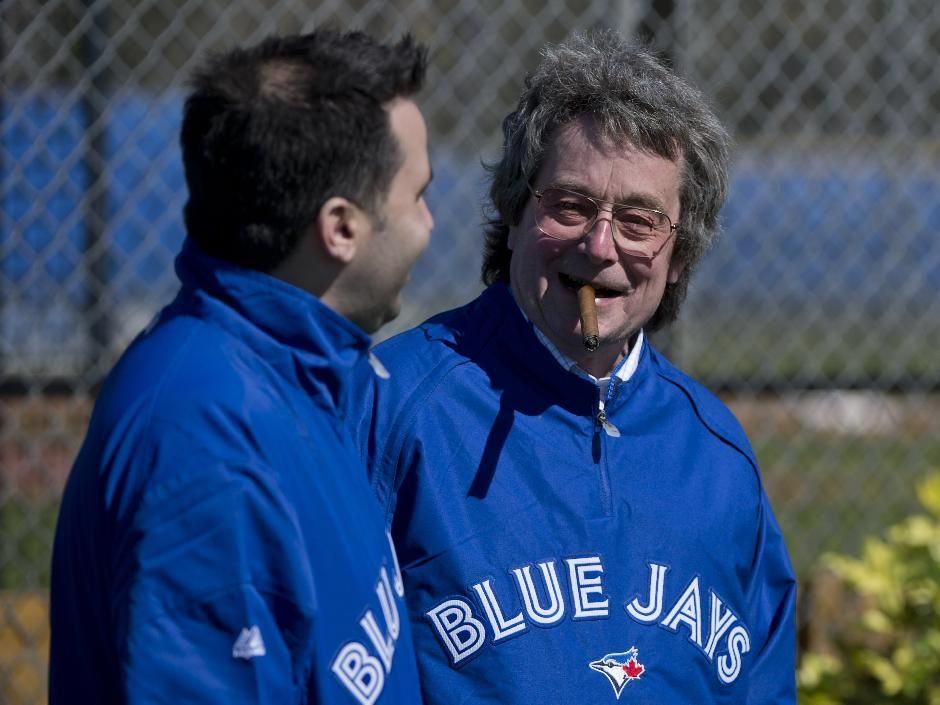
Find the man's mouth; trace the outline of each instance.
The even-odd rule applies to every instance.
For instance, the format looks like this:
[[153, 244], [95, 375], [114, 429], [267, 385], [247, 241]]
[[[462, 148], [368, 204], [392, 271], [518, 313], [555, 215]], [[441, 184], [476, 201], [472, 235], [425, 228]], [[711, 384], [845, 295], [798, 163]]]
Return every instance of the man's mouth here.
[[597, 286], [591, 282], [579, 279], [563, 273], [559, 273], [559, 278], [563, 286], [573, 291], [576, 291], [585, 284], [590, 284], [594, 289], [596, 298], [609, 298], [622, 296], [624, 292]]

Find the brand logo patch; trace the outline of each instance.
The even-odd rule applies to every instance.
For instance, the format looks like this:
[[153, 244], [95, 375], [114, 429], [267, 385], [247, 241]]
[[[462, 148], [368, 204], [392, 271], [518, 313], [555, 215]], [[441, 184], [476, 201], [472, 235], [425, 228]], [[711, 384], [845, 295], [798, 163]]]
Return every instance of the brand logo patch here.
[[607, 677], [613, 689], [618, 700], [624, 687], [628, 682], [640, 679], [645, 670], [645, 666], [638, 661], [638, 650], [635, 646], [625, 652], [607, 654], [600, 659], [590, 663], [589, 667]]
[[250, 628], [243, 628], [233, 646], [232, 655], [234, 658], [249, 659], [266, 655], [265, 645], [259, 627], [254, 625]]

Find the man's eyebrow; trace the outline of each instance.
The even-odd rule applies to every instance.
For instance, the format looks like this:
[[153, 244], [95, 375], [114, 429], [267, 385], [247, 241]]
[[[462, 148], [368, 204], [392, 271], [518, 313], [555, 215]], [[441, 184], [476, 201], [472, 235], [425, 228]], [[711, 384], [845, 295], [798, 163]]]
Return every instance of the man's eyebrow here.
[[542, 190], [549, 188], [558, 188], [573, 191], [580, 194], [591, 197], [603, 203], [629, 206], [633, 206], [665, 212], [666, 205], [657, 198], [649, 194], [637, 193], [626, 194], [614, 201], [609, 201], [592, 193], [581, 183], [575, 181], [562, 180], [551, 182], [545, 185]]

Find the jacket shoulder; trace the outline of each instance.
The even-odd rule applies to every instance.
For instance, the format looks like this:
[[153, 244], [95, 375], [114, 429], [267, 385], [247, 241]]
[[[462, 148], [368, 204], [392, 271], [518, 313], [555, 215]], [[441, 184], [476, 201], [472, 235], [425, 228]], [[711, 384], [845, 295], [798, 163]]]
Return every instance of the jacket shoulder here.
[[266, 384], [261, 361], [241, 350], [239, 340], [204, 322], [183, 317], [169, 320], [144, 333], [133, 342], [108, 377], [97, 400], [85, 444], [94, 465], [105, 463], [109, 485], [120, 486], [119, 475], [142, 492], [174, 480], [196, 465], [211, 465], [210, 460], [267, 467], [266, 459], [260, 453], [266, 442], [289, 419], [274, 384]]
[[741, 453], [756, 470], [758, 466], [752, 447], [739, 421], [725, 404], [712, 392], [703, 385], [674, 366], [662, 355], [651, 347], [650, 352], [659, 377], [675, 387], [687, 398], [699, 420], [709, 433]]
[[463, 306], [437, 315], [418, 326], [384, 341], [375, 347], [374, 354], [389, 373], [389, 379], [375, 379], [369, 390], [357, 396], [350, 414], [352, 432], [361, 455], [369, 467], [371, 484], [388, 518], [407, 462], [402, 456], [411, 446], [417, 416], [432, 396], [463, 370], [473, 370], [473, 357], [493, 336], [496, 326], [488, 317], [484, 307], [478, 299]]
[[438, 379], [454, 368], [467, 363], [480, 348], [484, 347], [493, 333], [493, 326], [488, 324], [479, 298], [463, 306], [438, 314], [416, 327], [392, 337], [376, 346], [375, 354], [391, 373], [393, 387], [403, 390], [413, 390], [415, 384], [421, 380]]

